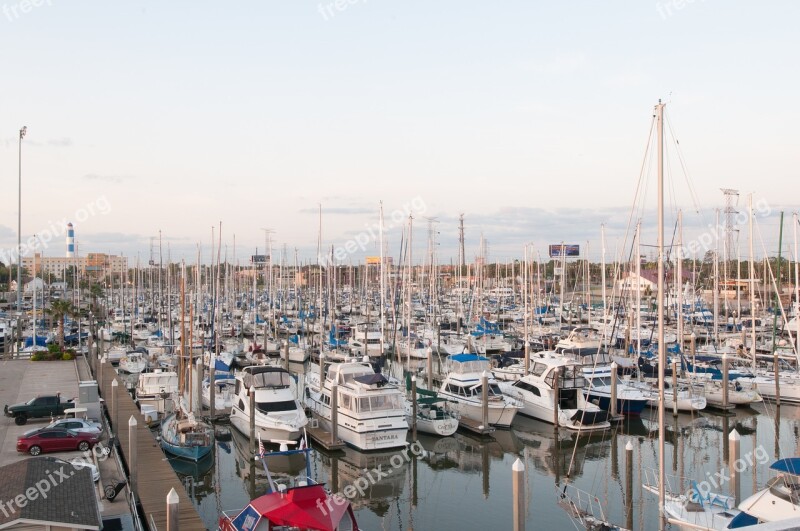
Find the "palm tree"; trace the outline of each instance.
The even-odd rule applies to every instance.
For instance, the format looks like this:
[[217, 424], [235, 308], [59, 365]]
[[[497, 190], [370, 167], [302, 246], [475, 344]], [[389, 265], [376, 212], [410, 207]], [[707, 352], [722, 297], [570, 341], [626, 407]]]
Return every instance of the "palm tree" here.
[[92, 299], [92, 312], [97, 318], [97, 299], [104, 296], [103, 287], [97, 283], [93, 283], [90, 288], [90, 295]]
[[65, 317], [76, 315], [76, 310], [71, 302], [63, 299], [52, 300], [49, 309], [45, 310], [58, 321], [58, 339], [60, 348], [63, 352], [64, 346], [64, 337]]

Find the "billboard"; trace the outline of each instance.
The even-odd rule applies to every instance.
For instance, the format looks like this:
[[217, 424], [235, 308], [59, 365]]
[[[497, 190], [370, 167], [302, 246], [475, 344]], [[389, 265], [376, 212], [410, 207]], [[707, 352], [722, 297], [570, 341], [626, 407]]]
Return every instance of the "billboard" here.
[[251, 263], [254, 264], [266, 264], [268, 261], [268, 255], [252, 255], [251, 258]]
[[554, 244], [549, 246], [549, 256], [552, 258], [571, 257], [579, 257], [580, 255], [579, 245]]
[[[380, 256], [366, 256], [365, 261], [366, 265], [380, 265]], [[384, 260], [387, 265], [391, 266], [393, 262], [393, 258], [389, 256], [385, 257], [384, 256]]]

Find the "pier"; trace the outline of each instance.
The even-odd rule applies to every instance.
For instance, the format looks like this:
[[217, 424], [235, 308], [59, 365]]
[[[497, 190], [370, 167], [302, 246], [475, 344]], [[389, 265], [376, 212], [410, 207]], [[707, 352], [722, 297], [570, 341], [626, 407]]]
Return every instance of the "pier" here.
[[[137, 489], [136, 495], [149, 528], [167, 530], [167, 496], [172, 488], [178, 493], [179, 501], [178, 523], [181, 530], [204, 530], [206, 527], [186, 493], [186, 489], [174, 471], [158, 442], [150, 431], [136, 404], [121, 381], [117, 380], [117, 374], [109, 363], [104, 363], [102, 369], [97, 371], [102, 377], [102, 382], [98, 382], [114, 432], [119, 441], [118, 451], [127, 465], [129, 461], [129, 438], [128, 421], [132, 415], [138, 423], [135, 430], [137, 451]], [[115, 380], [119, 381], [115, 391], [112, 384]]]

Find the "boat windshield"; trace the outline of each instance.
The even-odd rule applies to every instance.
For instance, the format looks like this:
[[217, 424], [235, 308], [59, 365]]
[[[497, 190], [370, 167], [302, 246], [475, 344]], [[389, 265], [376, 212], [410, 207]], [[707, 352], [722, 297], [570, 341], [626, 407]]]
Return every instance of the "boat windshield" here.
[[611, 377], [594, 377], [589, 379], [591, 387], [602, 387], [611, 385]]
[[378, 395], [367, 397], [357, 398], [358, 407], [360, 412], [374, 412], [401, 409], [399, 397], [398, 395], [393, 394], [391, 395]]
[[294, 411], [298, 409], [297, 404], [295, 400], [288, 400], [284, 401], [256, 402], [256, 408], [261, 412], [267, 414], [275, 412]]
[[282, 371], [271, 371], [269, 372], [262, 372], [254, 375], [248, 374], [245, 375], [244, 382], [246, 387], [252, 386], [258, 388], [286, 388], [290, 386], [291, 382], [291, 377], [289, 373]]

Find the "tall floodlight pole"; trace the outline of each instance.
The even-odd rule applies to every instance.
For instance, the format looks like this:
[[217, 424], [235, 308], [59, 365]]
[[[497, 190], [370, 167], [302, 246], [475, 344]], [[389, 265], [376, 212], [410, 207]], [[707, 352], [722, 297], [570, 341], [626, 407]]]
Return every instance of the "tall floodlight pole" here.
[[22, 141], [27, 131], [27, 127], [23, 126], [19, 132], [19, 162], [18, 166], [19, 170], [18, 177], [18, 236], [17, 259], [17, 311], [22, 312], [22, 287], [21, 280], [22, 258], [21, 233], [21, 151]]

